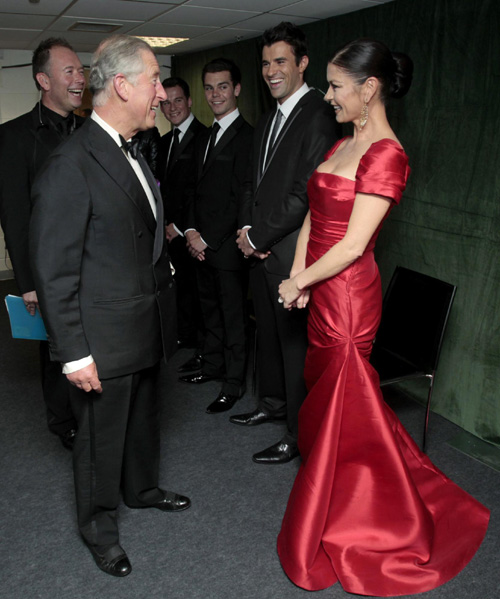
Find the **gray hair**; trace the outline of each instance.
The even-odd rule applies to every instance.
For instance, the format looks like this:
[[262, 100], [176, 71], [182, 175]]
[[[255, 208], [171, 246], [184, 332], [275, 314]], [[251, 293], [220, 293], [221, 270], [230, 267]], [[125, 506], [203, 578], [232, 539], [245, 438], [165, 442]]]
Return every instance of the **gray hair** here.
[[102, 106], [110, 96], [110, 85], [115, 75], [121, 72], [134, 86], [138, 76], [144, 71], [143, 52], [153, 52], [152, 48], [144, 41], [135, 37], [124, 35], [114, 35], [104, 40], [100, 43], [91, 60], [89, 80], [89, 88], [93, 95], [93, 106]]

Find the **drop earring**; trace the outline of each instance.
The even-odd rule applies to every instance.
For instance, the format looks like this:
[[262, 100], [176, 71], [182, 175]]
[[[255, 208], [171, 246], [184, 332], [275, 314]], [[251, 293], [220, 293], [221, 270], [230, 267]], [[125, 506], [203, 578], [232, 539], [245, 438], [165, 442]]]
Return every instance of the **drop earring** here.
[[363, 129], [366, 124], [368, 120], [368, 106], [366, 101], [365, 101], [362, 107], [360, 115], [359, 132]]

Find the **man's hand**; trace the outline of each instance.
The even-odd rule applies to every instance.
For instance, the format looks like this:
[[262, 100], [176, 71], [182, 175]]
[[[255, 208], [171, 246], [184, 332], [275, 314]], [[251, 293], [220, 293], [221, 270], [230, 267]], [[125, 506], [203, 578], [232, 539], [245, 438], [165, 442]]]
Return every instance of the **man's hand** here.
[[202, 241], [201, 236], [199, 232], [194, 230], [190, 230], [185, 233], [185, 238], [186, 236], [188, 250], [191, 256], [201, 261], [205, 259], [204, 250], [208, 247], [207, 244]]
[[23, 301], [28, 312], [33, 316], [35, 315], [38, 305], [38, 301], [36, 291], [31, 291], [22, 294]]
[[102, 388], [101, 383], [98, 377], [97, 368], [95, 362], [70, 374], [65, 375], [70, 383], [80, 389], [86, 392], [95, 391], [98, 393], [102, 393]]
[[171, 224], [166, 225], [165, 229], [166, 237], [167, 241], [170, 242], [176, 237], [180, 235], [179, 234], [175, 228], [173, 223], [169, 223]]
[[265, 252], [261, 252], [255, 249], [250, 245], [247, 233], [248, 227], [243, 229], [238, 229], [236, 242], [239, 248], [243, 253], [245, 258], [249, 258], [251, 256], [262, 260], [266, 258], [270, 255], [271, 251]]

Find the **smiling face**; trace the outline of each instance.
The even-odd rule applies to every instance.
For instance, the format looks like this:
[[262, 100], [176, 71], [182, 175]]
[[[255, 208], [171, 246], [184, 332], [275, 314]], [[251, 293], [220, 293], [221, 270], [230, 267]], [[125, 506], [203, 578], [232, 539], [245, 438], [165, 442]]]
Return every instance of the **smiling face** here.
[[55, 46], [50, 49], [50, 58], [47, 64], [46, 73], [37, 73], [36, 78], [43, 91], [42, 101], [45, 106], [64, 117], [81, 105], [85, 84], [84, 69], [77, 55], [71, 49], [61, 46]]
[[140, 130], [146, 130], [155, 126], [156, 111], [161, 101], [166, 100], [166, 94], [161, 84], [160, 77], [160, 70], [154, 54], [148, 51], [141, 52], [144, 68], [140, 74], [133, 80], [128, 82], [129, 86], [127, 105], [127, 118], [129, 122], [127, 124], [133, 132], [128, 134], [127, 140]]
[[262, 52], [262, 75], [270, 90], [272, 96], [281, 104], [287, 100], [292, 95], [303, 85], [304, 79], [304, 72], [308, 64], [308, 56], [301, 57], [298, 66], [291, 46], [285, 42], [281, 41], [269, 46], [264, 46]]
[[231, 79], [231, 75], [229, 71], [221, 71], [214, 73], [206, 73], [204, 79], [204, 89], [206, 99], [216, 119], [219, 120], [236, 109], [237, 105], [237, 98], [240, 94], [241, 88], [240, 84], [234, 85]]
[[174, 126], [178, 126], [184, 122], [189, 117], [192, 104], [191, 98], [186, 98], [185, 94], [180, 86], [171, 87], [165, 88], [166, 99], [161, 102], [161, 111], [169, 122]]
[[324, 99], [332, 105], [335, 111], [337, 122], [341, 123], [356, 122], [359, 120], [362, 107], [363, 107], [363, 94], [365, 94], [364, 85], [357, 84], [354, 79], [345, 71], [330, 62], [327, 67], [327, 79], [329, 86]]

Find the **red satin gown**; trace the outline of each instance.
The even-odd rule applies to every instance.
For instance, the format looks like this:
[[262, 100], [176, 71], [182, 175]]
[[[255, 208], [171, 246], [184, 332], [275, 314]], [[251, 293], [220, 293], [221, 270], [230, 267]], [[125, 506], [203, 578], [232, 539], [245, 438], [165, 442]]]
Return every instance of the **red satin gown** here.
[[[490, 512], [441, 473], [419, 449], [382, 398], [378, 375], [368, 361], [374, 337], [380, 321], [382, 298], [380, 278], [373, 254], [377, 231], [360, 259], [337, 275], [312, 287], [308, 325], [309, 345], [305, 368], [305, 378], [309, 393], [299, 413], [299, 446], [302, 462], [291, 493], [278, 539], [278, 553], [285, 572], [296, 585], [308, 590], [325, 589], [339, 580], [345, 591], [361, 595], [392, 596], [419, 593], [439, 586], [457, 574], [470, 560], [484, 539]], [[392, 200], [392, 205], [399, 202], [409, 173], [407, 156], [395, 141], [384, 139], [373, 144], [360, 161], [355, 181], [328, 173], [314, 172], [308, 184], [311, 215], [311, 228], [307, 257], [308, 266], [344, 237], [357, 192], [380, 195]], [[337, 142], [327, 156], [331, 156], [341, 142]]]

